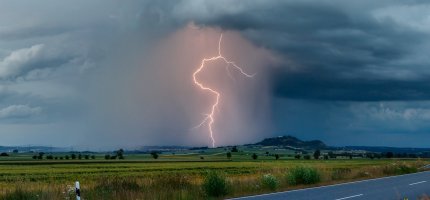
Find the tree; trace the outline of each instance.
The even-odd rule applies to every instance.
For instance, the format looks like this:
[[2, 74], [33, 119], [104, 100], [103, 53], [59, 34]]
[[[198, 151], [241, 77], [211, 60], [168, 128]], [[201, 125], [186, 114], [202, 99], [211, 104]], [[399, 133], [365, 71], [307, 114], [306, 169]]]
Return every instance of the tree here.
[[70, 159], [69, 155], [65, 155], [65, 159], [68, 160]]
[[318, 158], [322, 155], [321, 154], [320, 150], [316, 150], [313, 155], [314, 159], [320, 159]]
[[37, 155], [33, 155], [32, 157], [33, 159], [37, 159], [38, 156]]
[[13, 152], [14, 153], [18, 153], [19, 152], [18, 149], [14, 149]]
[[76, 159], [76, 154], [71, 154], [71, 159]]
[[328, 153], [329, 158], [334, 159], [336, 159], [336, 155], [331, 151], [329, 152]]
[[46, 155], [46, 159], [52, 160], [53, 158], [53, 156], [52, 155], [48, 155], [47, 157]]
[[89, 159], [89, 155], [84, 155], [84, 159], [88, 160]]
[[324, 160], [328, 160], [329, 158], [329, 156], [327, 155], [325, 155], [323, 156]]
[[310, 160], [311, 158], [311, 156], [309, 155], [305, 155], [304, 158], [306, 160]]
[[113, 156], [111, 156], [110, 159], [114, 160], [118, 157], [115, 155]]
[[154, 159], [158, 159], [159, 156], [157, 152], [153, 151], [155, 152], [152, 152], [150, 153], [153, 158]]
[[91, 159], [95, 159], [95, 155], [93, 155], [92, 154]]
[[124, 150], [122, 148], [118, 150], [117, 149], [116, 154], [118, 157], [123, 156], [124, 152]]
[[255, 153], [254, 154], [253, 152], [252, 157], [255, 161], [258, 157], [259, 156]]
[[236, 146], [233, 146], [231, 152], [238, 152], [238, 150]]
[[226, 155], [228, 159], [231, 159], [232, 155], [231, 152], [227, 152]]
[[110, 159], [110, 155], [108, 154], [106, 154], [105, 157], [106, 160]]
[[277, 161], [280, 157], [279, 154], [275, 154], [275, 158]]
[[301, 157], [301, 155], [300, 154], [296, 154], [294, 157], [296, 158], [294, 159], [300, 159]]
[[0, 156], [5, 157], [9, 156], [9, 154], [8, 154], [4, 152], [0, 154]]
[[386, 158], [393, 158], [393, 152], [387, 152], [386, 154]]
[[78, 154], [78, 159], [81, 160], [82, 159], [82, 155], [80, 154]]

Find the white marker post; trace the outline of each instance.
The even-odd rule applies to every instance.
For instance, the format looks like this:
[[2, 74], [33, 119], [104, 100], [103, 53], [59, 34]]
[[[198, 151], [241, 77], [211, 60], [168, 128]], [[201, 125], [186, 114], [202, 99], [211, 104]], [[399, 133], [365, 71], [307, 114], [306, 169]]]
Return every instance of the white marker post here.
[[79, 181], [76, 181], [75, 184], [76, 200], [80, 200], [80, 186]]

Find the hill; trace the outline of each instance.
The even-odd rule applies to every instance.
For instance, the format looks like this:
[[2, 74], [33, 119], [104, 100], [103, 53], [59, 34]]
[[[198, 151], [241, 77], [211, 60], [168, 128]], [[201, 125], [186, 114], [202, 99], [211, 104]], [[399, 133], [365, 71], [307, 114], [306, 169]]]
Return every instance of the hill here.
[[296, 148], [315, 149], [323, 149], [328, 148], [326, 144], [319, 140], [303, 141], [295, 137], [291, 136], [278, 136], [280, 137], [267, 138], [261, 141], [262, 142], [255, 143], [255, 145], [270, 146], [287, 146]]

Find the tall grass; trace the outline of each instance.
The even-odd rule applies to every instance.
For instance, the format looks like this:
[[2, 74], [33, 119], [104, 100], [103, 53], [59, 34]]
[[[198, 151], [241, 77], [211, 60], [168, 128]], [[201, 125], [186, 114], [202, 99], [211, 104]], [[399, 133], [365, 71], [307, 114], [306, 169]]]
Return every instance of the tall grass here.
[[[276, 190], [287, 190], [305, 187], [309, 184], [318, 185], [337, 183], [345, 181], [416, 172], [419, 166], [426, 164], [420, 161], [376, 161], [370, 162], [364, 161], [310, 161], [298, 162], [240, 162], [212, 163], [205, 165], [197, 163], [154, 165], [145, 165], [141, 166], [132, 164], [128, 165], [88, 165], [85, 170], [68, 166], [39, 166], [34, 168], [27, 166], [14, 166], [6, 170], [0, 171], [0, 200], [41, 199], [47, 200], [66, 199], [74, 199], [73, 180], [81, 180], [81, 192], [83, 199], [176, 199], [218, 199], [270, 192]], [[46, 175], [47, 170], [52, 172]], [[4, 168], [8, 166], [0, 166]]]

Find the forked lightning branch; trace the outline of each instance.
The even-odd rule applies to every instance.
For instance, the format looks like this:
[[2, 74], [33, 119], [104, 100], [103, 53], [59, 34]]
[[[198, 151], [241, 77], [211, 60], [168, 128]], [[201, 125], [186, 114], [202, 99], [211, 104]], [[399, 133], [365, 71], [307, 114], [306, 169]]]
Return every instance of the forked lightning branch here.
[[218, 46], [218, 55], [214, 57], [208, 58], [204, 58], [201, 63], [201, 64], [197, 70], [193, 73], [193, 80], [196, 85], [202, 90], [210, 92], [214, 97], [214, 102], [210, 107], [210, 111], [198, 126], [196, 126], [197, 128], [203, 126], [201, 125], [207, 124], [208, 126], [209, 135], [212, 142], [212, 147], [215, 147], [215, 143], [216, 143], [214, 136], [213, 125], [215, 122], [215, 111], [219, 105], [219, 101], [221, 97], [221, 93], [218, 91], [210, 87], [205, 85], [202, 83], [197, 79], [197, 75], [205, 68], [205, 63], [220, 60], [226, 63], [227, 67], [231, 67], [235, 69], [243, 75], [249, 78], [251, 78], [256, 74], [249, 74], [245, 72], [242, 68], [237, 65], [232, 61], [228, 60], [227, 58], [222, 55], [221, 50], [222, 34], [221, 34], [219, 39]]

